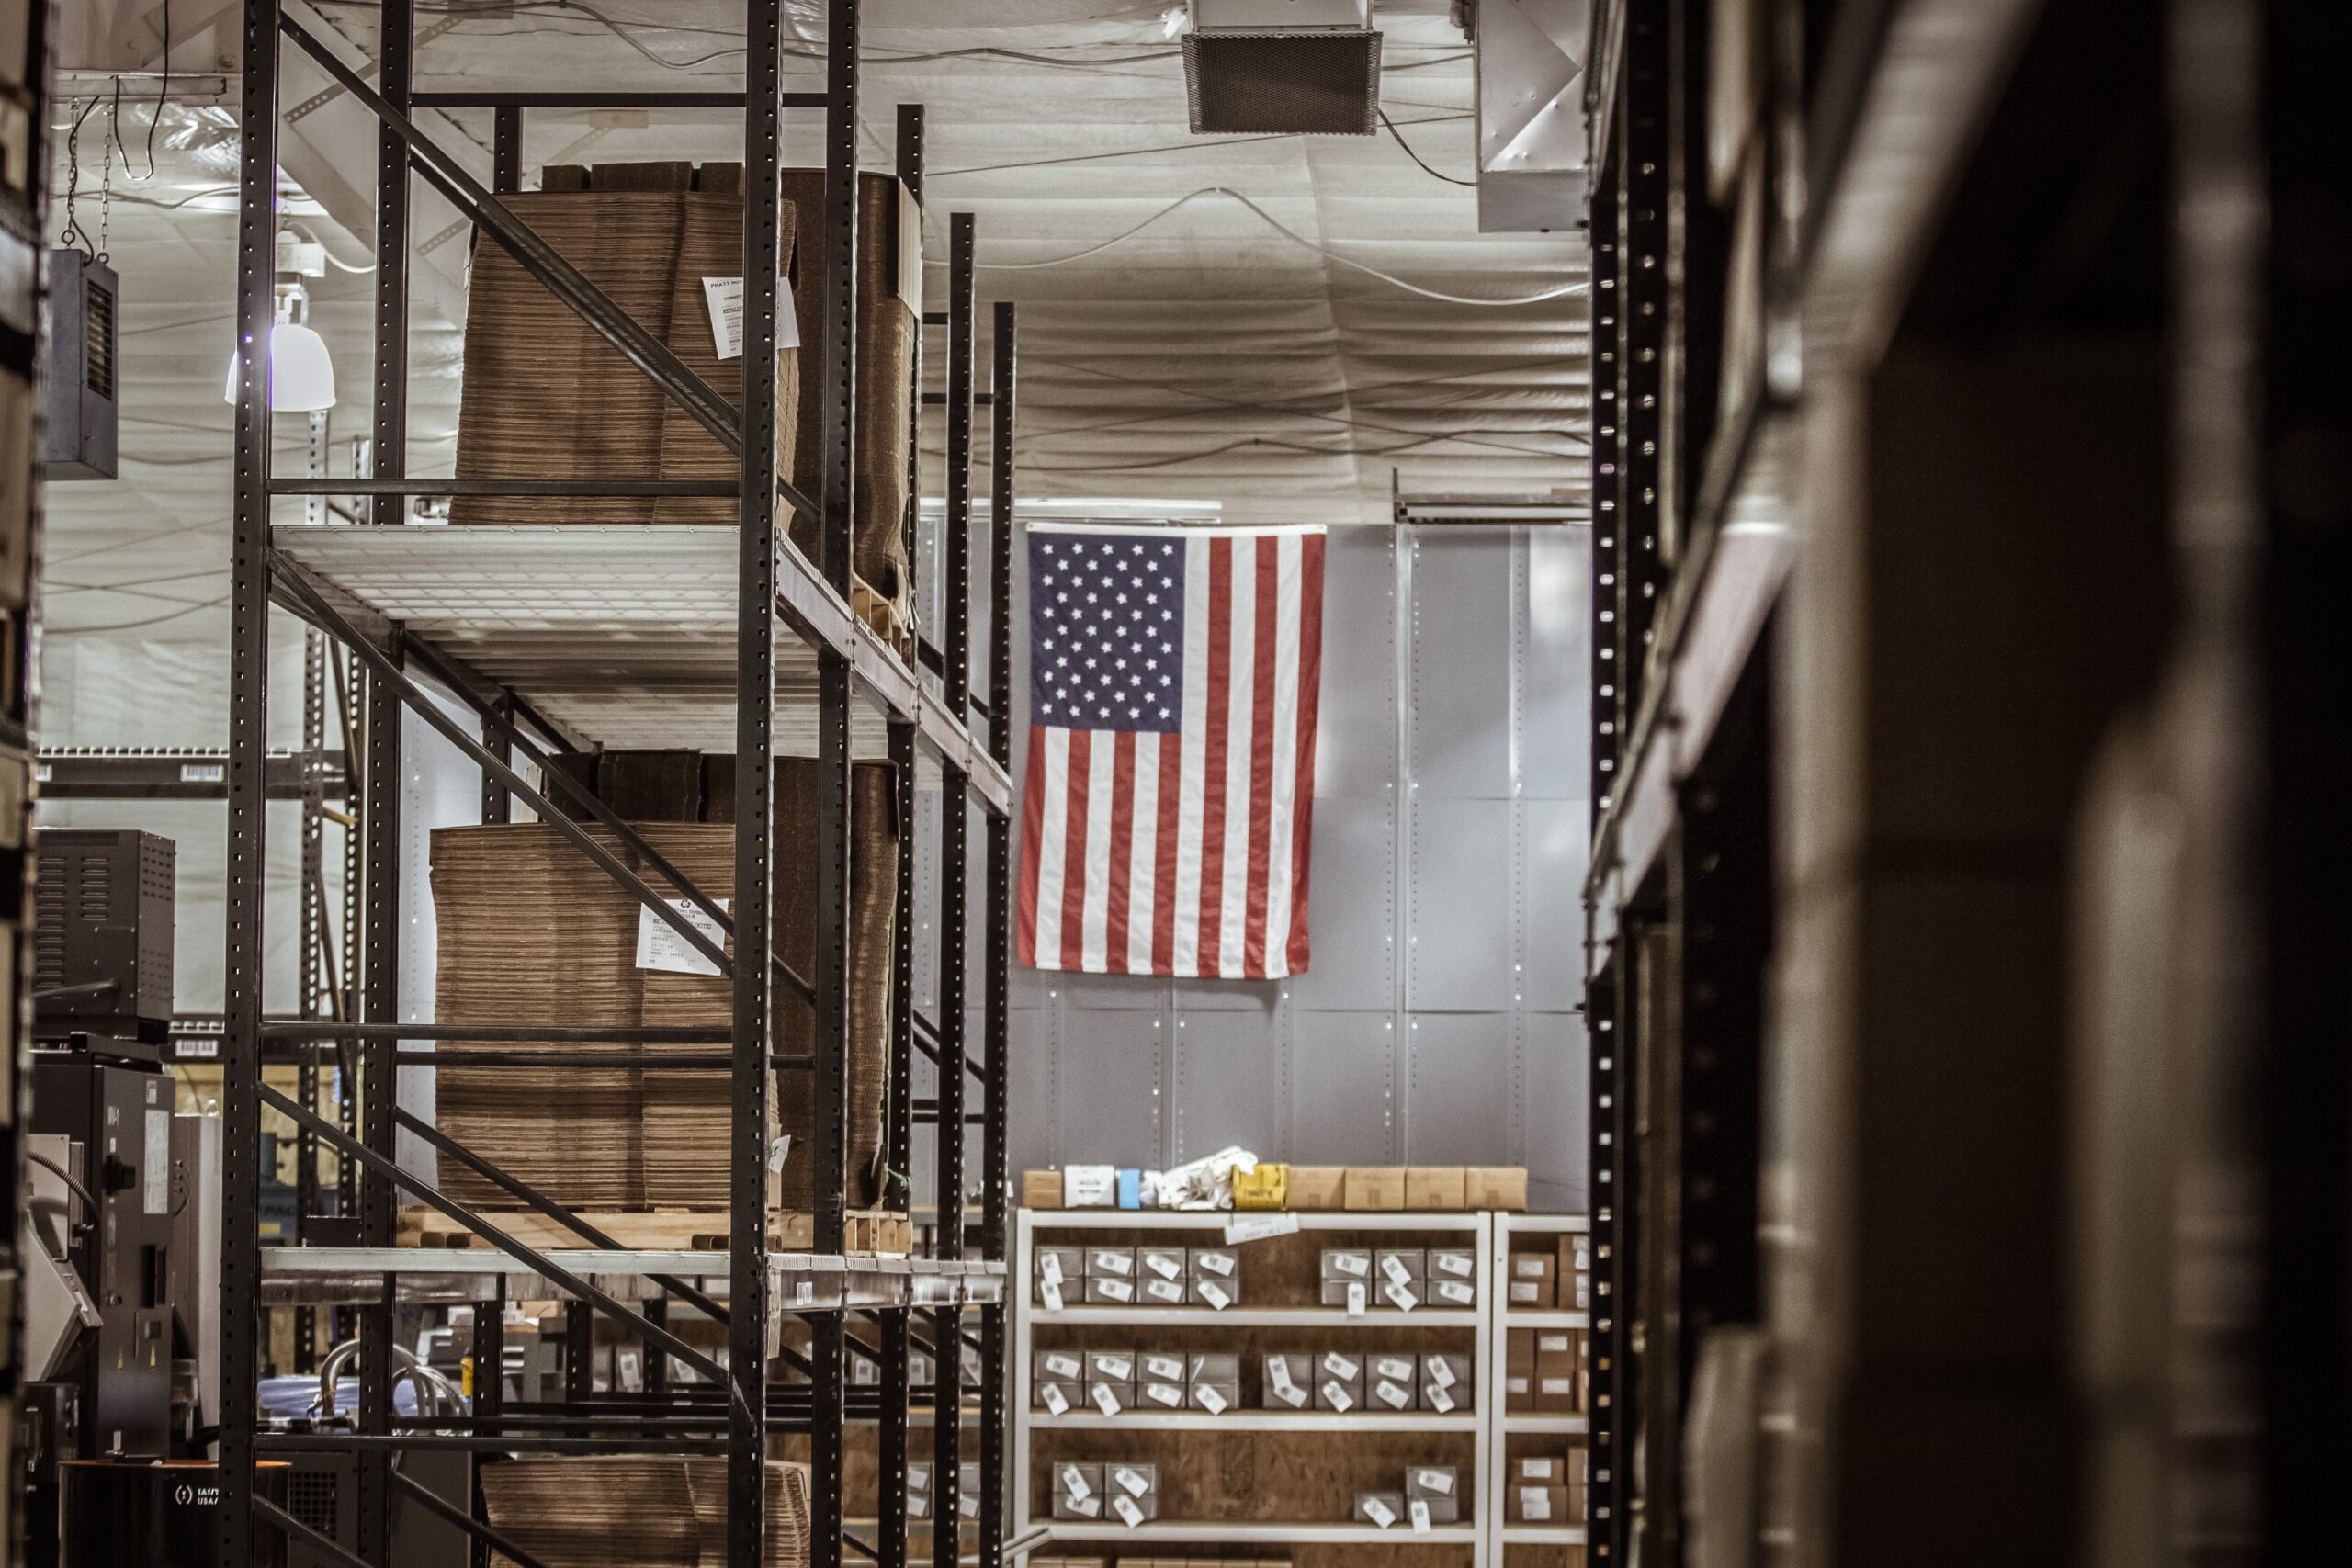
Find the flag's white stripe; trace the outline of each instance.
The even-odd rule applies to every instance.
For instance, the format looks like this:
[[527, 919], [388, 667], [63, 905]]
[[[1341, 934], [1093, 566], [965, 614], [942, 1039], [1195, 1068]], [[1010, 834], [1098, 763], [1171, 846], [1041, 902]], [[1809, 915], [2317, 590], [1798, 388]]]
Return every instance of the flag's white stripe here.
[[1269, 809], [1269, 885], [1266, 901], [1265, 942], [1266, 976], [1285, 976], [1292, 908], [1293, 803], [1296, 786], [1295, 765], [1301, 604], [1302, 547], [1297, 536], [1279, 539], [1276, 571], [1278, 596], [1275, 618], [1273, 752]]
[[1110, 881], [1109, 855], [1117, 736], [1113, 730], [1091, 731], [1083, 863], [1085, 870], [1080, 968], [1098, 974], [1104, 969]]
[[1218, 905], [1218, 974], [1238, 978], [1245, 974], [1246, 921], [1250, 883], [1250, 838], [1257, 650], [1255, 647], [1258, 552], [1261, 541], [1235, 542], [1231, 580], [1231, 625], [1225, 790], [1223, 885]]
[[1171, 970], [1178, 977], [1197, 976], [1199, 915], [1202, 894], [1203, 773], [1204, 738], [1209, 718], [1207, 700], [1208, 649], [1210, 637], [1209, 541], [1199, 538], [1185, 546], [1185, 592], [1183, 644], [1182, 757]]
[[1045, 764], [1044, 802], [1038, 875], [1035, 955], [1038, 968], [1059, 969], [1065, 967], [1061, 936], [1068, 807], [1067, 771], [1069, 731], [1057, 726], [1045, 728]]
[[1130, 890], [1124, 973], [1151, 973], [1158, 844], [1159, 751], [1163, 737], [1156, 731], [1137, 732], [1135, 745], [1132, 850], [1129, 866], [1124, 869]]

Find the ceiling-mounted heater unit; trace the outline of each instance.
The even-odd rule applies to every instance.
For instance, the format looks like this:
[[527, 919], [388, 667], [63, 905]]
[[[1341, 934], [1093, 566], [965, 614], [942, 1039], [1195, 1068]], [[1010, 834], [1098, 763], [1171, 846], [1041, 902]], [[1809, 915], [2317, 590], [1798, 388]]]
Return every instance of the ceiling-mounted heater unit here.
[[67, 248], [49, 252], [47, 373], [49, 383], [45, 476], [48, 479], [116, 479], [118, 470], [118, 281], [112, 268], [78, 249]]
[[1381, 35], [1370, 27], [1371, 0], [1189, 0], [1192, 28], [1182, 40], [1193, 134], [1315, 134], [1371, 135], [1377, 132]]

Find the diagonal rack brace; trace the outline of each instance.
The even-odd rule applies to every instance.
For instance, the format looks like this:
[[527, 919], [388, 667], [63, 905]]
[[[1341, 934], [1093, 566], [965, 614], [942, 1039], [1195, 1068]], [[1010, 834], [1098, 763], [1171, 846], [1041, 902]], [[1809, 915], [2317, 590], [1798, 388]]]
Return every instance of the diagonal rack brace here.
[[261, 1100], [374, 1174], [416, 1194], [427, 1203], [552, 1282], [631, 1325], [639, 1335], [659, 1345], [714, 1382], [729, 1387], [732, 1398], [749, 1407], [741, 1390], [724, 1368], [677, 1336], [464, 1207], [276, 1089], [264, 1082], [259, 1088]]

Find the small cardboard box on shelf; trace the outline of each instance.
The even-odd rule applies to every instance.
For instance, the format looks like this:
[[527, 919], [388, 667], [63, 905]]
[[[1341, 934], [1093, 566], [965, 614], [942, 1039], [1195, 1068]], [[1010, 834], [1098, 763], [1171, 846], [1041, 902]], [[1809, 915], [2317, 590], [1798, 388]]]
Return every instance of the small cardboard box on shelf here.
[[1536, 1485], [1514, 1484], [1506, 1491], [1506, 1521], [1510, 1523], [1553, 1526], [1571, 1525], [1580, 1521], [1569, 1512], [1567, 1489], [1561, 1485]]
[[1104, 1516], [1104, 1465], [1092, 1461], [1059, 1461], [1052, 1467], [1051, 1516], [1055, 1520], [1081, 1521], [1101, 1520]]
[[1129, 1278], [1100, 1277], [1089, 1275], [1084, 1281], [1083, 1302], [1091, 1305], [1132, 1305], [1137, 1301], [1136, 1282]]
[[1268, 1352], [1263, 1357], [1263, 1401], [1265, 1408], [1276, 1410], [1302, 1410], [1312, 1405], [1316, 1381], [1315, 1358], [1305, 1352]]
[[1451, 1524], [1460, 1520], [1461, 1496], [1458, 1470], [1454, 1466], [1432, 1465], [1409, 1466], [1405, 1472], [1405, 1495], [1409, 1513], [1417, 1505], [1423, 1506], [1426, 1517], [1415, 1523]]
[[1406, 1207], [1403, 1167], [1347, 1167], [1342, 1194], [1342, 1208], [1351, 1212], [1400, 1212]]
[[1187, 1249], [1181, 1246], [1144, 1246], [1135, 1248], [1135, 1263], [1138, 1276], [1145, 1279], [1155, 1278], [1180, 1284], [1186, 1279], [1189, 1266]]
[[1364, 1365], [1363, 1357], [1336, 1349], [1324, 1351], [1316, 1359], [1313, 1370], [1316, 1409], [1340, 1414], [1353, 1414], [1363, 1408], [1365, 1394]]
[[1523, 1213], [1527, 1208], [1528, 1173], [1524, 1167], [1511, 1168], [1465, 1168], [1465, 1205], [1468, 1209]]
[[1559, 1242], [1555, 1290], [1557, 1303], [1563, 1310], [1589, 1311], [1589, 1235], [1580, 1232], [1563, 1235]]
[[1023, 1176], [1021, 1206], [1035, 1210], [1059, 1210], [1065, 1206], [1064, 1173], [1057, 1170], [1025, 1170]]
[[1466, 1175], [1465, 1167], [1405, 1167], [1404, 1173], [1404, 1208], [1416, 1212], [1457, 1212], [1465, 1208]]
[[1222, 1311], [1241, 1300], [1238, 1285], [1238, 1253], [1226, 1247], [1191, 1248], [1187, 1267], [1187, 1300], [1193, 1304]]
[[1363, 1492], [1356, 1495], [1353, 1514], [1354, 1520], [1372, 1524], [1383, 1529], [1396, 1528], [1406, 1521], [1406, 1501], [1402, 1492]]
[[1551, 1251], [1540, 1252], [1515, 1252], [1510, 1255], [1507, 1276], [1508, 1307], [1525, 1310], [1549, 1310], [1555, 1305], [1556, 1258]]
[[1504, 1408], [1509, 1414], [1534, 1411], [1535, 1349], [1533, 1330], [1510, 1328], [1507, 1332], [1504, 1390]]
[[1367, 1358], [1365, 1403], [1370, 1410], [1382, 1413], [1399, 1413], [1418, 1409], [1418, 1359], [1410, 1354], [1374, 1353]]
[[1427, 1252], [1428, 1304], [1448, 1310], [1465, 1310], [1475, 1306], [1477, 1297], [1475, 1250], [1464, 1248], [1431, 1248]]
[[1111, 1208], [1116, 1206], [1116, 1168], [1106, 1165], [1066, 1165], [1063, 1171], [1064, 1201], [1068, 1208]]
[[1316, 1212], [1338, 1211], [1343, 1207], [1346, 1168], [1293, 1165], [1288, 1169], [1284, 1205], [1292, 1211]]
[[1440, 1414], [1473, 1410], [1475, 1398], [1471, 1358], [1462, 1354], [1431, 1352], [1421, 1356], [1419, 1396], [1421, 1409]]
[[1196, 1353], [1189, 1358], [1190, 1408], [1214, 1415], [1222, 1415], [1239, 1406], [1240, 1401], [1240, 1377], [1239, 1354], [1231, 1352]]
[[1083, 1299], [1084, 1270], [1083, 1249], [1075, 1247], [1038, 1246], [1033, 1253], [1033, 1302], [1050, 1310], [1057, 1310], [1073, 1301]]

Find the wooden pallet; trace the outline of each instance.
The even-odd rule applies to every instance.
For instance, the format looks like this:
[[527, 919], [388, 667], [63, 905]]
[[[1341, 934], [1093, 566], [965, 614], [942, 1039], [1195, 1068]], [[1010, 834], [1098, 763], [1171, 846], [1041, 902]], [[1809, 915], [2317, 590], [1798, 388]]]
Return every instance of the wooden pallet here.
[[[718, 1211], [591, 1211], [576, 1216], [628, 1250], [727, 1250], [730, 1217]], [[911, 1251], [912, 1225], [906, 1214], [862, 1210], [846, 1215], [846, 1254], [907, 1257]], [[399, 1210], [397, 1245], [427, 1248], [486, 1248], [490, 1244], [440, 1213], [418, 1204]], [[533, 1211], [482, 1211], [485, 1220], [526, 1245], [538, 1249], [577, 1248], [587, 1245], [575, 1231]], [[771, 1211], [766, 1242], [770, 1251], [808, 1252], [814, 1248], [814, 1216], [807, 1212]]]

